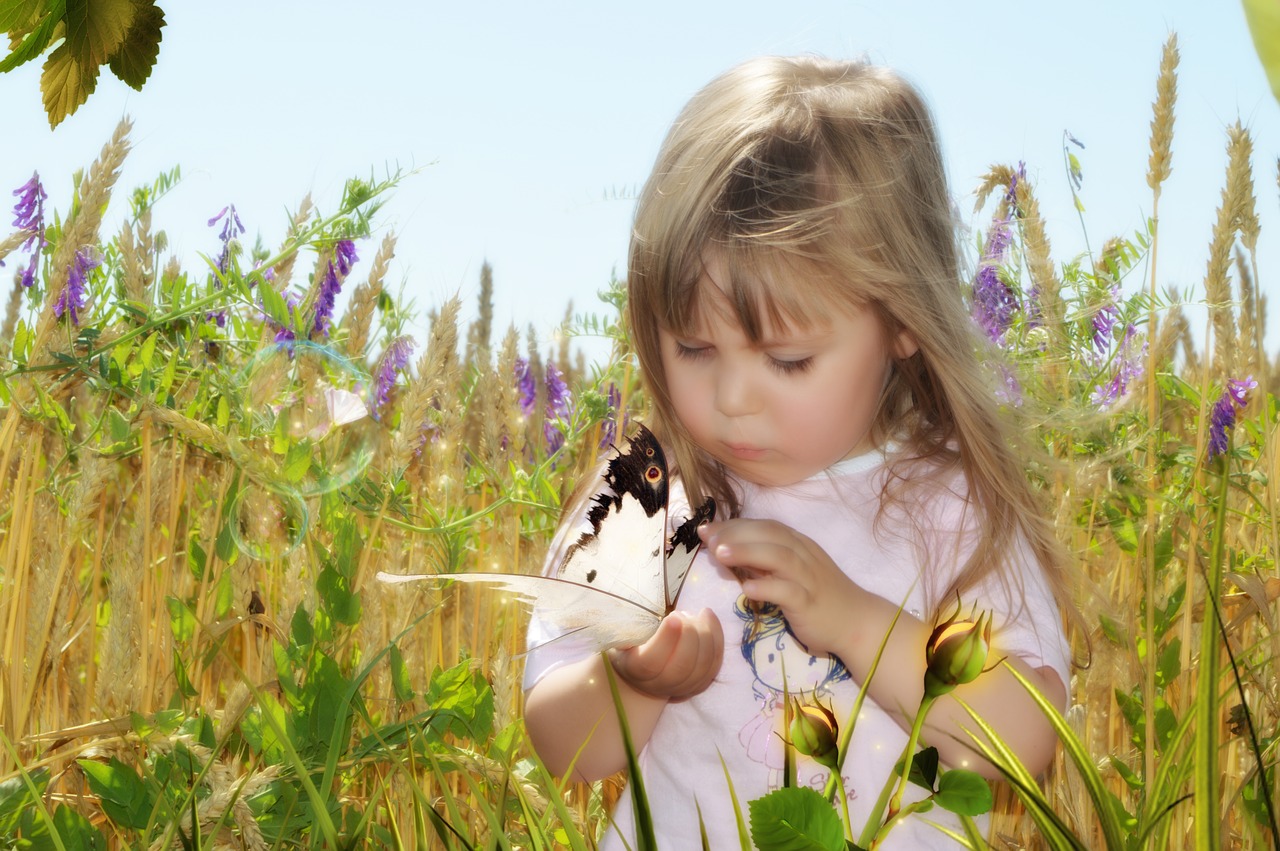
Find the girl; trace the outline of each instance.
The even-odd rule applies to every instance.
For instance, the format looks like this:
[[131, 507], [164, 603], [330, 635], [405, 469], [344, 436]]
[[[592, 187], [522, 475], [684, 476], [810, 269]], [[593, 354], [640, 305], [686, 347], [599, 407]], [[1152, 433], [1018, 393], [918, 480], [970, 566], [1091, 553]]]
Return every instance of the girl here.
[[[670, 517], [679, 520], [707, 495], [716, 498], [722, 519], [700, 529], [704, 545], [688, 575], [679, 607], [642, 646], [612, 652], [662, 848], [700, 848], [699, 810], [714, 849], [740, 847], [727, 773], [743, 806], [780, 783], [783, 691], [815, 697], [843, 723], [898, 608], [904, 608], [873, 679], [842, 770], [855, 826], [861, 826], [900, 753], [923, 692], [924, 649], [933, 621], [957, 600], [995, 612], [993, 661], [1003, 657], [1061, 707], [1066, 704], [1067, 653], [1056, 599], [1063, 593], [1063, 558], [1000, 414], [964, 303], [949, 193], [932, 121], [917, 91], [885, 68], [808, 58], [759, 58], [731, 70], [697, 93], [672, 126], [638, 203], [629, 261], [627, 317], [653, 410], [649, 420], [675, 460]], [[575, 651], [570, 638], [530, 653], [526, 671], [526, 728], [547, 766], [591, 781], [626, 765], [600, 655]], [[985, 717], [1032, 771], [1041, 772], [1053, 758], [1055, 735], [1022, 686], [1001, 665], [953, 693]], [[971, 720], [954, 699], [935, 703], [924, 737], [946, 764], [995, 774], [970, 745]], [[907, 819], [889, 834], [887, 848], [948, 847], [949, 839], [920, 819]], [[802, 759], [798, 780], [821, 789], [826, 770]], [[634, 829], [626, 795], [614, 819], [624, 836]], [[531, 644], [548, 637], [535, 609]], [[616, 831], [604, 847], [623, 847]]]

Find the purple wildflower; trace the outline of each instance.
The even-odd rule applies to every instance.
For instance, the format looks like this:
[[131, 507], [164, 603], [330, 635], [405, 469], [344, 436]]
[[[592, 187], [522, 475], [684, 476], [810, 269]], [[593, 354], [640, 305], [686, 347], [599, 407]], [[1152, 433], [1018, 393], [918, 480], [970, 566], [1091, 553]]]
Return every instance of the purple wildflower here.
[[23, 287], [31, 287], [34, 283], [36, 269], [41, 252], [47, 244], [44, 234], [44, 201], [48, 198], [39, 180], [38, 172], [33, 172], [32, 178], [12, 193], [19, 198], [14, 207], [15, 218], [12, 223], [17, 229], [30, 231], [29, 235], [20, 246], [20, 250], [30, 250], [34, 247], [26, 269], [22, 272], [21, 281]]
[[217, 270], [225, 274], [229, 270], [232, 248], [232, 242], [240, 235], [245, 234], [245, 229], [236, 211], [234, 204], [229, 204], [213, 217], [208, 220], [208, 226], [212, 227], [220, 221], [224, 222], [219, 237], [222, 243], [222, 248], [216, 263]]
[[545, 381], [547, 396], [544, 425], [544, 435], [547, 441], [549, 453], [555, 453], [564, 443], [564, 435], [555, 423], [567, 418], [571, 411], [570, 394], [559, 370], [554, 364], [548, 364]]
[[533, 413], [536, 403], [536, 386], [529, 366], [529, 362], [526, 358], [518, 357], [515, 363], [515, 378], [517, 388], [520, 392], [519, 406], [523, 414], [527, 416]]
[[1117, 321], [1119, 311], [1115, 304], [1108, 304], [1095, 313], [1092, 323], [1093, 333], [1092, 339], [1094, 347], [1098, 352], [1103, 353], [1110, 347], [1112, 333]]
[[620, 391], [615, 383], [610, 382], [606, 399], [607, 411], [601, 429], [601, 435], [599, 447], [603, 449], [616, 441], [620, 424], [625, 432], [627, 416], [622, 411], [622, 400]]
[[[296, 335], [291, 324], [289, 326], [277, 325], [274, 340], [277, 344], [293, 344], [296, 340]], [[296, 320], [295, 310], [300, 303], [300, 298], [290, 290], [284, 293], [289, 316], [291, 320]], [[263, 312], [263, 320], [275, 326], [275, 322]]]
[[1212, 409], [1208, 440], [1208, 456], [1211, 459], [1227, 452], [1230, 432], [1235, 426], [1237, 412], [1247, 405], [1249, 392], [1257, 387], [1257, 383], [1251, 375], [1241, 380], [1228, 380], [1226, 388]]
[[315, 305], [314, 332], [327, 335], [337, 296], [341, 290], [342, 282], [349, 273], [354, 263], [358, 258], [354, 244], [351, 240], [339, 240], [334, 247], [334, 257], [329, 261], [325, 275], [320, 286]]
[[1090, 398], [1091, 403], [1103, 409], [1111, 406], [1127, 393], [1130, 385], [1144, 375], [1148, 343], [1144, 340], [1140, 347], [1133, 346], [1138, 331], [1133, 324], [1129, 324], [1126, 328], [1120, 347], [1115, 374], [1105, 383], [1096, 386]]
[[993, 342], [1000, 343], [1011, 325], [1013, 316], [1019, 305], [1013, 289], [999, 277], [999, 265], [1003, 260], [1011, 240], [1011, 234], [1008, 220], [996, 219], [993, 223], [987, 239], [979, 269], [975, 277], [973, 293], [973, 316], [975, 320]]
[[376, 371], [376, 388], [373, 414], [376, 419], [380, 419], [381, 410], [388, 403], [391, 389], [395, 384], [398, 372], [405, 370], [414, 349], [414, 340], [408, 336], [401, 336], [390, 342], [383, 353]]
[[73, 324], [79, 325], [79, 312], [83, 310], [86, 304], [86, 279], [89, 273], [101, 264], [101, 260], [90, 246], [78, 251], [68, 269], [67, 283], [54, 305], [54, 313], [57, 318], [62, 318], [64, 314], [69, 314]]
[[345, 278], [350, 272], [354, 264], [359, 259], [353, 240], [339, 240], [335, 247], [335, 257], [337, 261], [339, 274]]

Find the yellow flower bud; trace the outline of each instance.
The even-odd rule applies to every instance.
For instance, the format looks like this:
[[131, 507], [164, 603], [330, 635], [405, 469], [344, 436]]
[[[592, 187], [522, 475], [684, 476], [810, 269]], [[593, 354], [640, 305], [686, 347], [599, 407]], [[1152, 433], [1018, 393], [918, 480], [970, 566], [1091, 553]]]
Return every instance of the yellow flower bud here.
[[960, 611], [959, 606], [953, 615], [934, 629], [926, 645], [926, 671], [924, 677], [925, 696], [937, 697], [952, 691], [956, 686], [971, 682], [984, 671], [989, 653], [991, 633], [991, 612], [981, 612], [975, 620], [957, 620]]
[[791, 746], [800, 754], [811, 757], [818, 763], [834, 770], [838, 770], [838, 724], [832, 711], [818, 704], [804, 704], [792, 697], [786, 705], [786, 716]]

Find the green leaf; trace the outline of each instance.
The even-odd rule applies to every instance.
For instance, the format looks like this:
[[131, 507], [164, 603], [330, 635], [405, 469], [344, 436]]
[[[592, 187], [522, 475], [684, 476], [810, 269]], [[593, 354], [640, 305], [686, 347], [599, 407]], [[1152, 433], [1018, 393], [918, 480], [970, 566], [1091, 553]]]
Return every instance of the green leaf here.
[[[107, 844], [102, 834], [82, 815], [65, 804], [59, 804], [52, 816], [53, 829], [64, 848], [80, 851], [105, 851]], [[32, 842], [30, 847], [35, 851], [58, 848], [50, 836], [47, 840], [42, 837], [41, 841]]]
[[145, 784], [133, 768], [113, 757], [106, 764], [89, 759], [76, 760], [83, 770], [91, 789], [100, 799], [103, 810], [113, 822], [122, 827], [141, 829], [146, 827], [154, 803]]
[[[0, 32], [10, 33], [11, 38], [16, 38], [30, 31], [37, 19], [44, 13], [53, 11], [45, 8], [45, 0], [4, 0], [0, 5]], [[61, 18], [64, 8], [56, 13], [56, 17]]]
[[493, 694], [487, 682], [479, 672], [473, 670], [470, 662], [465, 660], [446, 670], [436, 668], [424, 697], [425, 702], [438, 714], [430, 729], [441, 736], [447, 731], [477, 741], [487, 740], [492, 732], [494, 712]]
[[282, 475], [285, 481], [295, 484], [301, 481], [310, 468], [312, 457], [312, 448], [309, 441], [303, 441], [289, 446], [282, 469]]
[[193, 685], [187, 672], [186, 666], [177, 649], [173, 648], [173, 661], [174, 675], [180, 695], [188, 701], [199, 696], [199, 692]]
[[233, 607], [234, 601], [234, 588], [230, 571], [223, 571], [214, 587], [214, 617], [219, 619], [227, 616]]
[[818, 791], [804, 787], [779, 789], [748, 803], [752, 839], [759, 851], [843, 851], [846, 847], [843, 828], [839, 817], [829, 802]]
[[388, 660], [391, 673], [391, 681], [396, 698], [402, 702], [412, 701], [414, 694], [411, 678], [403, 657], [396, 644], [392, 643], [389, 648]]
[[961, 769], [954, 769], [943, 772], [939, 779], [938, 788], [934, 800], [937, 805], [953, 813], [970, 816], [977, 816], [989, 811], [993, 803], [992, 791], [987, 781], [975, 772]]
[[[933, 791], [935, 787], [939, 762], [938, 750], [934, 747], [927, 747], [917, 752], [913, 757], [908, 780], [914, 784]], [[896, 768], [894, 773], [900, 776], [900, 768]]]
[[194, 634], [196, 623], [195, 615], [187, 605], [179, 599], [173, 596], [167, 596], [166, 602], [170, 616], [171, 630], [175, 639], [181, 643], [189, 642]]
[[79, 59], [96, 67], [106, 63], [122, 44], [132, 25], [135, 13], [135, 6], [132, 0], [66, 0], [67, 44]]
[[1175, 680], [1181, 672], [1181, 641], [1180, 637], [1174, 637], [1161, 651], [1158, 657], [1156, 672], [1156, 683], [1158, 687], [1165, 688]]
[[[0, 837], [16, 834], [15, 826], [19, 816], [28, 808], [34, 808], [35, 804], [25, 779], [21, 776], [15, 776], [0, 782]], [[29, 772], [28, 776], [37, 793], [42, 795], [49, 782], [49, 772], [47, 768], [40, 768]]]
[[300, 603], [293, 614], [291, 621], [291, 640], [294, 647], [299, 648], [309, 647], [314, 642], [314, 631], [306, 610]]
[[119, 47], [112, 56], [109, 65], [115, 76], [139, 92], [149, 77], [157, 59], [162, 38], [161, 30], [166, 24], [163, 11], [150, 0], [135, 0], [136, 10], [131, 27]]
[[[22, 41], [0, 64], [0, 73], [7, 72], [41, 55], [49, 45], [57, 25], [61, 23], [66, 5], [59, 3], [42, 18], [36, 26]], [[15, 17], [22, 16], [22, 3], [18, 3]], [[30, 20], [31, 14], [27, 13], [25, 17], [21, 17], [21, 21]], [[2, 27], [7, 32], [13, 32], [13, 26]], [[34, 5], [28, 2], [27, 6]]]
[[154, 357], [158, 336], [158, 332], [153, 332], [146, 337], [139, 350], [138, 359], [144, 368], [152, 368]]
[[258, 287], [259, 294], [264, 312], [279, 326], [289, 328], [292, 324], [288, 306], [284, 298], [269, 283]]
[[1243, 0], [1243, 4], [1245, 15], [1257, 53], [1269, 82], [1274, 96], [1280, 102], [1280, 5], [1273, 0]]
[[357, 624], [361, 616], [361, 603], [359, 593], [352, 590], [348, 579], [330, 567], [325, 566], [321, 571], [316, 583], [317, 591], [320, 597], [322, 606], [337, 622], [349, 625]]
[[95, 89], [99, 70], [99, 66], [73, 53], [69, 42], [65, 42], [49, 55], [44, 64], [40, 84], [43, 104], [52, 129], [79, 107]]

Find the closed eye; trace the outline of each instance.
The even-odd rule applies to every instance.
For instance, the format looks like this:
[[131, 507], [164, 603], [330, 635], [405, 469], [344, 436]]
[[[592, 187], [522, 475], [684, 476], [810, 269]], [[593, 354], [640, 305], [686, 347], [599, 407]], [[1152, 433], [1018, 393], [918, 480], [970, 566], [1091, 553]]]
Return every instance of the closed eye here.
[[813, 357], [808, 357], [796, 360], [784, 360], [772, 357], [768, 357], [768, 362], [771, 368], [783, 375], [794, 375], [803, 373], [809, 370], [813, 364]]
[[711, 355], [712, 347], [708, 346], [690, 346], [675, 340], [675, 351], [678, 358], [691, 361], [696, 361], [705, 359]]

